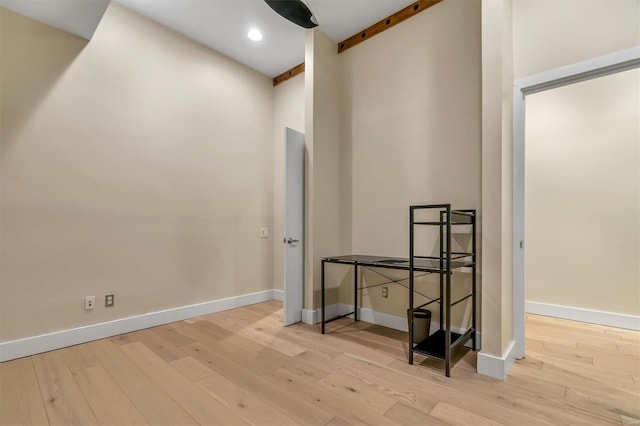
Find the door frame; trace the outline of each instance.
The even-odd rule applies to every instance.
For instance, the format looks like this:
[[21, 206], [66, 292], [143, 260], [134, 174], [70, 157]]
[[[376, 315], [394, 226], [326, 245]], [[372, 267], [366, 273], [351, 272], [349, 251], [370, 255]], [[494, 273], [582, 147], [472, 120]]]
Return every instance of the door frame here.
[[514, 354], [517, 359], [525, 358], [525, 246], [525, 129], [526, 96], [532, 94], [640, 67], [640, 46], [635, 47], [523, 78], [514, 81], [513, 96], [513, 236], [513, 324]]

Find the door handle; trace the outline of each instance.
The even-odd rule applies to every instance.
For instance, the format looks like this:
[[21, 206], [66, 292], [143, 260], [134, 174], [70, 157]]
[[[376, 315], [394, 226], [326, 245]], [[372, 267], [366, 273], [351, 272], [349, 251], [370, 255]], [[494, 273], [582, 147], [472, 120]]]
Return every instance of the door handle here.
[[299, 242], [299, 240], [291, 238], [290, 236], [286, 241], [289, 245], [290, 244]]

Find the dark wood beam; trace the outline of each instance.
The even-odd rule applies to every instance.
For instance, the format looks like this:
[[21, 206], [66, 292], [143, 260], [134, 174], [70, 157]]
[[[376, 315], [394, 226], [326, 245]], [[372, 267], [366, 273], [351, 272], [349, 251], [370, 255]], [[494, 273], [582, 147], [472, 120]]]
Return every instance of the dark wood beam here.
[[300, 64], [273, 78], [273, 86], [276, 86], [281, 83], [295, 76], [304, 72], [305, 68], [305, 64], [304, 62]]
[[[419, 0], [367, 28], [361, 31], [338, 44], [338, 54], [392, 27], [442, 1], [443, 0]], [[292, 68], [273, 78], [273, 87], [295, 76], [304, 72], [305, 66], [304, 62]]]
[[419, 0], [380, 21], [339, 43], [338, 44], [338, 54], [380, 33], [438, 3], [443, 0]]

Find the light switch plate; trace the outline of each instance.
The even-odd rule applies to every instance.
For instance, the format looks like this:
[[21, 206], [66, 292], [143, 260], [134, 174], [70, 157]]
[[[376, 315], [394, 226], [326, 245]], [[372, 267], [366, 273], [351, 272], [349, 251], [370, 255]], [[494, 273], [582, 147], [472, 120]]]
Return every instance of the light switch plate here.
[[267, 228], [260, 228], [260, 238], [268, 238], [269, 236], [269, 229]]

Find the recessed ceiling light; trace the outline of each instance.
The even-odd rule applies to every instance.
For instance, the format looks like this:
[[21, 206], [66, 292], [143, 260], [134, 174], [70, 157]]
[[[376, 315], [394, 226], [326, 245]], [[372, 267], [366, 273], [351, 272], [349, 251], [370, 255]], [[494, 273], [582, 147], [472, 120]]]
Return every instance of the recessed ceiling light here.
[[255, 29], [251, 29], [247, 34], [249, 39], [253, 41], [259, 41], [263, 39], [263, 35], [262, 34], [259, 30]]

